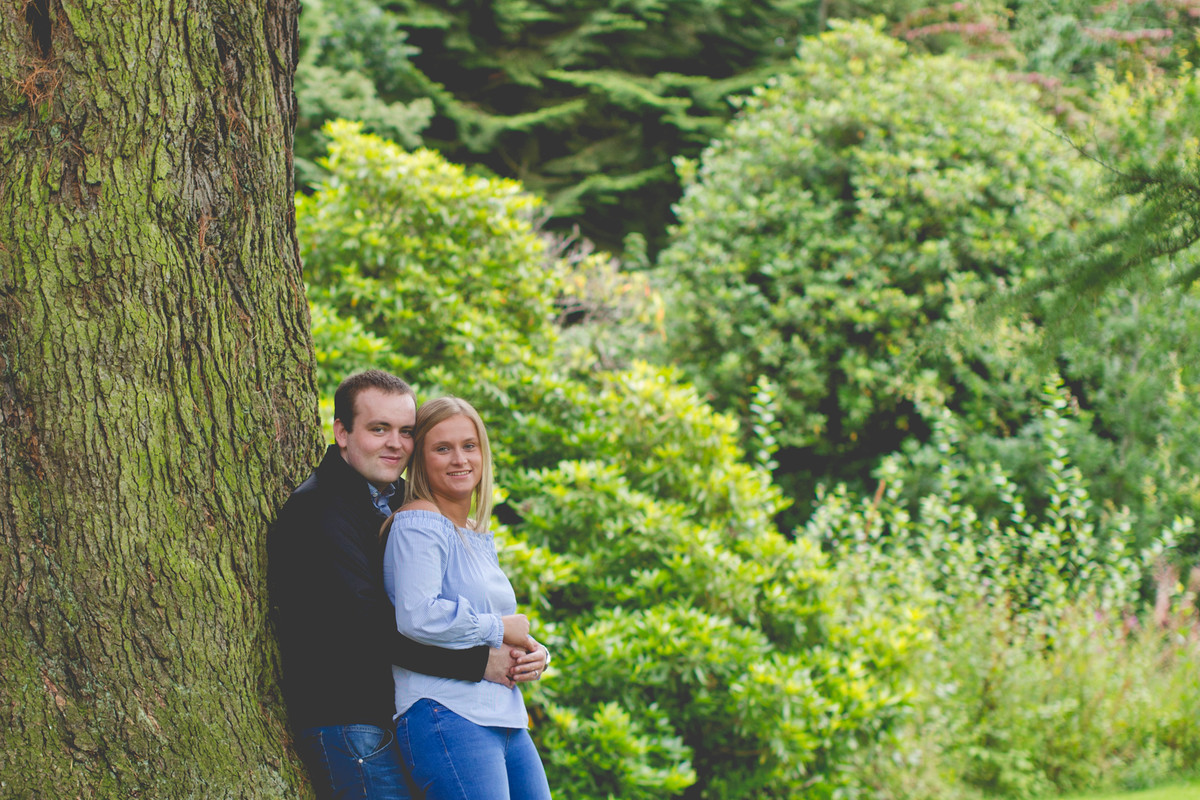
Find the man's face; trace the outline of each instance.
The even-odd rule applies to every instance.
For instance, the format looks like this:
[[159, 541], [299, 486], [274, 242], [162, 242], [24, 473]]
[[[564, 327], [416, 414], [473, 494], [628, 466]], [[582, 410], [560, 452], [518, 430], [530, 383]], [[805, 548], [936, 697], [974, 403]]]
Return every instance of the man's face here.
[[405, 468], [413, 449], [412, 430], [415, 423], [416, 409], [414, 397], [410, 394], [393, 394], [374, 388], [368, 388], [358, 393], [355, 399], [353, 429], [348, 431], [339, 419], [334, 422], [335, 439], [346, 462], [375, 486], [382, 489], [399, 479]]

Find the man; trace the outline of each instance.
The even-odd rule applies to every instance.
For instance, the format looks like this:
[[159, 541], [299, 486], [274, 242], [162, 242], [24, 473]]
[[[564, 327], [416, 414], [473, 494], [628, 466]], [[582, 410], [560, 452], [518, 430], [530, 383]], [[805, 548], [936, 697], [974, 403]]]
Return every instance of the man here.
[[416, 643], [397, 633], [394, 610], [383, 587], [380, 528], [389, 513], [403, 503], [402, 475], [412, 451], [416, 401], [410, 385], [379, 369], [348, 376], [334, 394], [334, 440], [314, 473], [295, 490], [283, 508], [269, 542], [270, 583], [282, 660], [284, 693], [298, 749], [309, 770], [318, 797], [342, 800], [394, 800], [410, 796], [393, 729], [394, 690], [390, 664], [441, 677], [472, 681], [486, 679], [507, 685], [539, 677], [549, 658], [540, 646], [530, 653], [506, 647], [449, 651]]

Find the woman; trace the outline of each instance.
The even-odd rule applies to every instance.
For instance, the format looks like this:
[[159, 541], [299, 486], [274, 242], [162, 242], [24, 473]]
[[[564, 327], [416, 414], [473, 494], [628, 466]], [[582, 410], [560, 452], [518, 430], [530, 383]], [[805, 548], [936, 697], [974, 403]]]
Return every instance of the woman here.
[[[492, 505], [492, 469], [487, 432], [474, 407], [459, 398], [444, 397], [424, 403], [417, 414], [404, 506], [393, 515], [384, 558], [384, 583], [396, 609], [397, 628], [411, 639], [450, 648], [508, 645], [539, 653], [542, 649], [529, 636], [529, 620], [517, 612], [514, 590], [498, 563], [493, 536], [488, 530]], [[430, 800], [549, 800], [550, 794], [543, 766], [527, 730], [528, 719], [520, 689], [485, 681], [474, 683], [427, 676], [394, 666], [397, 740], [415, 781]], [[539, 678], [545, 662], [538, 658], [527, 677]]]

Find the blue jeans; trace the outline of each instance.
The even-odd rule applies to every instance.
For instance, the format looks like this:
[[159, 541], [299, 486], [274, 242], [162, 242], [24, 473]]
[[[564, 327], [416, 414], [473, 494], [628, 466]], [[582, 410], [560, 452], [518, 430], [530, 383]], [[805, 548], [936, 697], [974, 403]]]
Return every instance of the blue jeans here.
[[435, 701], [423, 699], [418, 701], [397, 720], [397, 739], [406, 764], [419, 790], [423, 790], [427, 800], [550, 800], [550, 791], [542, 763], [528, 732], [523, 729], [481, 726], [467, 720]]
[[318, 800], [410, 800], [413, 796], [394, 736], [390, 730], [367, 724], [355, 724], [306, 728], [296, 736], [296, 748], [305, 762]]

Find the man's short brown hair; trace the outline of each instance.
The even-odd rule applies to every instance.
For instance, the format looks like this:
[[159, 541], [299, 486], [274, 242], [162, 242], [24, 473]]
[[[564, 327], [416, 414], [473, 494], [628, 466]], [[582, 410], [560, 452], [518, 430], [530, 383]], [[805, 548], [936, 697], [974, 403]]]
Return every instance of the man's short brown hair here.
[[339, 385], [334, 396], [334, 420], [340, 420], [344, 429], [350, 432], [353, 428], [357, 397], [361, 392], [371, 388], [378, 389], [386, 394], [397, 395], [415, 395], [413, 388], [405, 381], [394, 375], [378, 369], [371, 369], [348, 376]]

